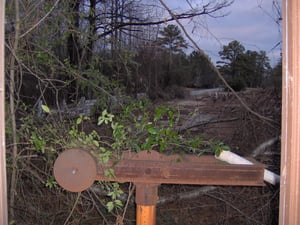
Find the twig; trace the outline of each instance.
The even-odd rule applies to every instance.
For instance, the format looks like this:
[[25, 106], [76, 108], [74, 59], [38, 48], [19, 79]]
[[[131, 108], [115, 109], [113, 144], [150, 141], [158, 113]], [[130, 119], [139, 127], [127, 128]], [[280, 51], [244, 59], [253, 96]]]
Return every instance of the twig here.
[[49, 11], [49, 13], [48, 11], [42, 19], [41, 19], [28, 30], [24, 33], [21, 36], [20, 34], [20, 38], [22, 38], [32, 31], [33, 30], [47, 18], [52, 12], [59, 2], [61, 0], [57, 0]]
[[66, 219], [64, 223], [64, 225], [66, 225], [73, 213], [77, 205], [81, 195], [81, 192], [78, 192], [77, 197], [75, 201], [72, 209], [70, 213]]
[[207, 193], [205, 194], [210, 197], [218, 200], [224, 202], [224, 203], [232, 208], [249, 220], [254, 222], [260, 225], [266, 225], [264, 224], [263, 223], [252, 218], [246, 215], [243, 211], [236, 207], [232, 204], [224, 199]]
[[271, 204], [271, 201], [275, 199], [279, 194], [280, 189], [278, 188], [269, 200], [263, 205], [250, 215], [253, 216], [257, 213], [261, 211], [262, 213], [262, 210], [266, 207]]
[[130, 202], [131, 197], [135, 189], [135, 185], [131, 185], [133, 184], [131, 182], [128, 188], [128, 195], [125, 206], [123, 211], [122, 220], [122, 221], [124, 220], [127, 209]]
[[[98, 197], [96, 193], [91, 188], [87, 191], [98, 213], [102, 216], [103, 220], [106, 224], [109, 224], [106, 218], [105, 217], [105, 216], [101, 211], [98, 206], [98, 205], [93, 198], [92, 193], [101, 204], [103, 207], [103, 205], [101, 201]], [[106, 193], [105, 195], [107, 195]]]
[[180, 128], [179, 131], [180, 132], [191, 129], [201, 126], [209, 124], [217, 123], [230, 122], [235, 121], [240, 119], [238, 118], [229, 118], [229, 119], [213, 120], [211, 120], [199, 123], [200, 124], [193, 125], [188, 127]]

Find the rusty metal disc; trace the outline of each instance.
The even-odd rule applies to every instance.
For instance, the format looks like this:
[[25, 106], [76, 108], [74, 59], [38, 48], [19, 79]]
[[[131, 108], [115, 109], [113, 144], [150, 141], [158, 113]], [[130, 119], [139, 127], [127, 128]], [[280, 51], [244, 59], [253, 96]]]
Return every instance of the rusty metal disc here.
[[80, 149], [71, 149], [66, 151], [65, 151], [59, 155], [55, 162], [54, 167], [54, 175], [59, 185], [65, 189], [72, 192], [79, 192], [85, 190], [91, 186], [95, 180], [97, 173], [97, 167], [96, 162], [92, 155], [88, 152]]

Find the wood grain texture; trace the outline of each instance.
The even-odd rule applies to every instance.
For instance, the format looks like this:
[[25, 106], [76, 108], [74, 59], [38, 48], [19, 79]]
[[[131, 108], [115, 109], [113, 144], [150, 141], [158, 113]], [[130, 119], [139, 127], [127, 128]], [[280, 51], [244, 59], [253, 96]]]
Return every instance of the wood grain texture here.
[[5, 80], [4, 63], [4, 47], [5, 13], [5, 0], [0, 0], [0, 224], [4, 225], [8, 225], [7, 206], [7, 192], [6, 169], [6, 159], [5, 155], [6, 151], [5, 142], [5, 113], [4, 109], [5, 103], [4, 78]]
[[300, 225], [300, 54], [300, 18], [299, 14], [300, 10], [300, 2], [297, 0], [283, 0], [283, 22], [284, 26], [283, 33], [283, 66], [282, 89], [283, 93], [282, 97], [282, 143], [281, 166], [280, 206], [279, 225]]

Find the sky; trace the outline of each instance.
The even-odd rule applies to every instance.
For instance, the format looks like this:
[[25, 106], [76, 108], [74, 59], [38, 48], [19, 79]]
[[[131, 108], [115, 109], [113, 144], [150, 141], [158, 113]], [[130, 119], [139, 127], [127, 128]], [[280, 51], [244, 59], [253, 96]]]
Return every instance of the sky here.
[[[274, 0], [235, 0], [233, 4], [219, 12], [220, 13], [229, 14], [226, 16], [221, 18], [201, 17], [199, 19], [191, 21], [191, 20], [182, 22], [197, 43], [212, 60], [214, 62], [219, 61], [219, 56], [218, 52], [221, 50], [223, 45], [226, 45], [233, 40], [237, 40], [244, 46], [246, 50], [259, 51], [265, 51], [269, 57], [272, 67], [280, 60], [281, 45], [279, 44], [281, 41], [281, 26], [276, 23], [278, 16], [272, 4]], [[178, 11], [187, 7], [188, 7], [185, 0], [170, 0], [165, 1], [171, 9]], [[190, 0], [190, 2], [196, 2], [196, 0]], [[281, 0], [277, 2], [281, 4]], [[195, 27], [195, 23], [199, 25]]]

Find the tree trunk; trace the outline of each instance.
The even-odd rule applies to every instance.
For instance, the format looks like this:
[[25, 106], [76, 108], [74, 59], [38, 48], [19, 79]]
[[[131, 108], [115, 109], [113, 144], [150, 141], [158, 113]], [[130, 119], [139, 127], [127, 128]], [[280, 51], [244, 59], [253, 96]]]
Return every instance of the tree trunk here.
[[[69, 26], [69, 35], [67, 39], [67, 48], [69, 59], [70, 64], [71, 66], [76, 68], [81, 69], [81, 59], [82, 51], [78, 36], [79, 28], [79, 21], [80, 17], [79, 13], [80, 5], [80, 0], [73, 1], [71, 0], [69, 3], [70, 15], [69, 15], [71, 23]], [[76, 101], [78, 97], [78, 88], [77, 83], [76, 81], [72, 81], [69, 86], [68, 95], [68, 100], [72, 99]]]
[[77, 1], [70, 1], [69, 5], [70, 11], [70, 16], [72, 23], [69, 28], [70, 33], [67, 40], [67, 46], [70, 63], [72, 65], [79, 66], [81, 53], [81, 49], [77, 32], [79, 28], [79, 14], [80, 0], [75, 0]]
[[96, 34], [97, 30], [96, 25], [96, 4], [97, 4], [96, 0], [90, 0], [89, 19], [89, 28], [88, 41], [87, 48], [85, 48], [85, 55], [83, 55], [85, 64], [86, 63], [88, 63], [91, 61], [93, 54], [94, 45], [96, 40], [95, 39]]

